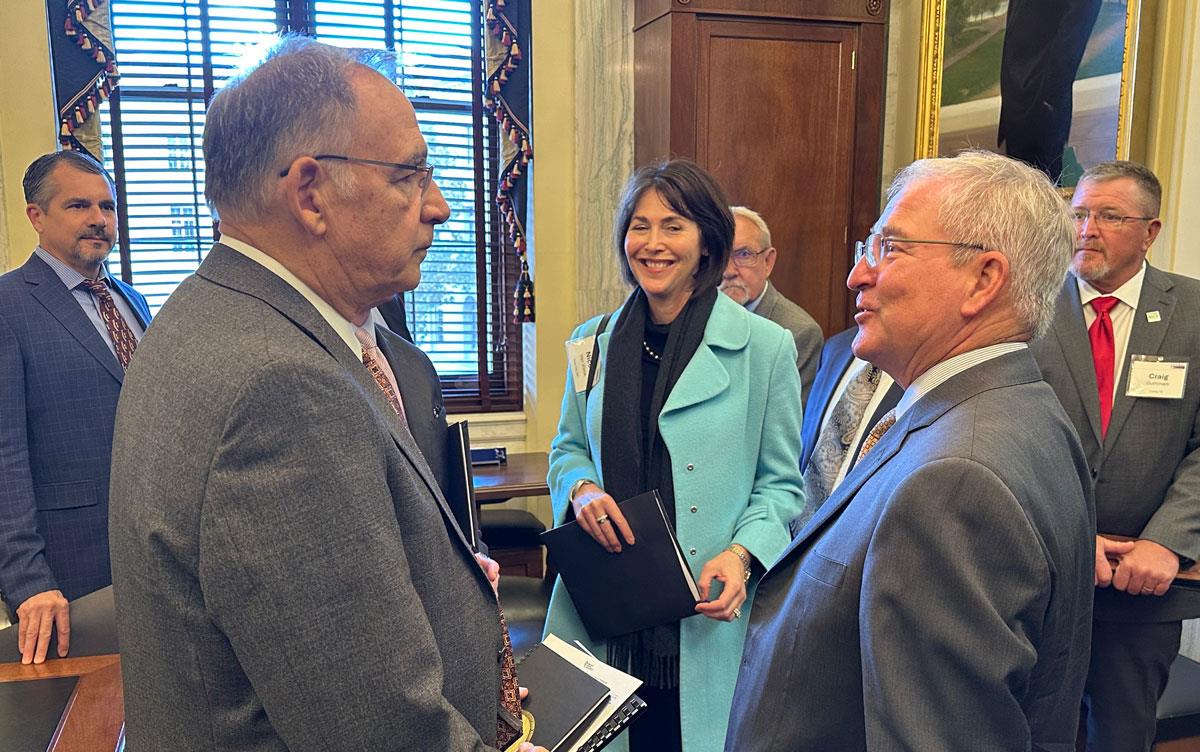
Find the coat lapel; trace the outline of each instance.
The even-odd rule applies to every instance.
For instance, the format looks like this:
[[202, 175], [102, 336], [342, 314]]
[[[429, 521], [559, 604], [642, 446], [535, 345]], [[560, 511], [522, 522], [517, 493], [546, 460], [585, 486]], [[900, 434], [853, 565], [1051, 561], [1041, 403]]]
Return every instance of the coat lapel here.
[[40, 302], [80, 344], [90, 354], [109, 372], [118, 383], [123, 383], [124, 371], [73, 295], [46, 263], [35, 255], [23, 266], [25, 280], [33, 285], [31, 295]]
[[[1168, 330], [1176, 303], [1176, 297], [1168, 291], [1173, 285], [1170, 279], [1152, 267], [1147, 266], [1137, 309], [1135, 313], [1125, 354], [1121, 378], [1115, 394], [1109, 429], [1104, 441], [1106, 452], [1114, 444], [1133, 407], [1136, 398], [1126, 396], [1130, 371], [1130, 355], [1158, 355], [1160, 351], [1165, 335]], [[1147, 312], [1158, 312], [1159, 320], [1151, 323], [1146, 317]]]
[[660, 422], [672, 413], [713, 398], [727, 390], [731, 384], [729, 374], [718, 355], [718, 351], [740, 350], [749, 343], [750, 313], [726, 296], [718, 294], [701, 343], [672, 390], [660, 414]]
[[196, 274], [215, 283], [238, 290], [262, 300], [288, 319], [329, 353], [339, 363], [368, 399], [380, 420], [387, 426], [398, 448], [411, 464], [434, 498], [448, 527], [467, 550], [472, 550], [469, 542], [459, 527], [428, 464], [408, 429], [392, 409], [385, 396], [367, 370], [357, 353], [352, 352], [308, 301], [296, 290], [278, 276], [241, 254], [218, 243], [214, 247]]
[[[1079, 394], [1092, 432], [1092, 442], [1096, 447], [1101, 445], [1101, 433], [1098, 390], [1090, 342], [1084, 320], [1077, 282], [1073, 274], [1069, 274], [1060, 294], [1052, 327], [1055, 336], [1063, 353], [1066, 364]], [[1086, 437], [1080, 437], [1088, 444]]]

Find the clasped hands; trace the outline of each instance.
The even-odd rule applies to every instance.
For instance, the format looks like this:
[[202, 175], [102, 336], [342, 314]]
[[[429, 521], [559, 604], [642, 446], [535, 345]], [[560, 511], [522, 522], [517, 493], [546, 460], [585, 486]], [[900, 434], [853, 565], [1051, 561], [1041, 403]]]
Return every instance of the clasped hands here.
[[[741, 607], [747, 598], [745, 568], [737, 555], [727, 549], [706, 562], [697, 581], [702, 600], [695, 608], [698, 613], [716, 620], [731, 621], [741, 616]], [[584, 483], [577, 490], [571, 501], [576, 520], [585, 531], [600, 545], [611, 553], [620, 553], [623, 545], [636, 545], [634, 533], [614, 499], [594, 483]], [[710, 588], [714, 579], [723, 584], [719, 597], [709, 601]]]
[[1131, 595], [1160, 596], [1166, 593], [1172, 581], [1178, 573], [1180, 561], [1178, 555], [1162, 545], [1148, 539], [1118, 540], [1097, 535], [1095, 561], [1095, 585], [1099, 587], [1112, 587]]

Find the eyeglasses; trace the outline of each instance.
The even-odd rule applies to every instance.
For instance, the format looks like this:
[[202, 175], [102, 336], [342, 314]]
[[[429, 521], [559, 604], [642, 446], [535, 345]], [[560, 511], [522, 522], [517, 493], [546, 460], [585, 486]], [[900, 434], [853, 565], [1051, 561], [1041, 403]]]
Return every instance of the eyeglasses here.
[[1150, 221], [1156, 218], [1154, 217], [1121, 215], [1111, 211], [1104, 211], [1092, 212], [1086, 209], [1074, 209], [1071, 213], [1076, 225], [1082, 226], [1090, 216], [1098, 226], [1109, 229], [1114, 229], [1121, 226], [1127, 221]]
[[969, 248], [981, 251], [986, 250], [984, 246], [963, 242], [939, 240], [920, 240], [881, 235], [881, 233], [873, 233], [864, 241], [856, 241], [854, 261], [855, 265], [865, 259], [868, 268], [876, 268], [884, 255], [891, 252], [893, 243], [924, 244], [956, 246], [962, 248]]
[[[422, 195], [424, 195], [432, 181], [434, 166], [429, 164], [417, 165], [390, 162], [332, 154], [319, 154], [311, 157], [316, 160], [336, 160], [351, 163], [358, 163], [390, 168], [408, 170], [418, 175], [418, 183]], [[279, 173], [279, 177], [286, 177], [290, 170], [290, 166]]]
[[731, 254], [731, 258], [734, 264], [739, 267], [752, 267], [758, 264], [760, 257], [770, 249], [768, 248], [757, 251], [752, 251], [746, 248], [740, 248], [735, 250]]

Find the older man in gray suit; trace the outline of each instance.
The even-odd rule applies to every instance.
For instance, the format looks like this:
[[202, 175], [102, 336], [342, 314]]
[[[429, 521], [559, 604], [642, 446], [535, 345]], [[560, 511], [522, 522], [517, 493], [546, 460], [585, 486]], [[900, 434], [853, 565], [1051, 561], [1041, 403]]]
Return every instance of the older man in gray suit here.
[[511, 661], [493, 587], [455, 522], [407, 426], [392, 373], [364, 330], [371, 307], [415, 285], [435, 228], [450, 212], [433, 178], [412, 106], [389, 78], [368, 66], [388, 60], [293, 37], [283, 39], [264, 63], [227, 83], [209, 106], [204, 143], [208, 198], [220, 216], [223, 236], [198, 270], [168, 301], [130, 369], [118, 411], [112, 475], [111, 542], [129, 748], [210, 750], [485, 750], [508, 744], [515, 719]]
[[734, 206], [730, 208], [735, 220], [735, 232], [733, 248], [719, 290], [749, 310], [780, 325], [792, 334], [797, 350], [797, 364], [800, 374], [803, 393], [806, 398], [817, 372], [824, 336], [821, 327], [804, 309], [781, 294], [769, 281], [778, 253], [772, 244], [770, 231], [764, 219], [756, 212], [744, 206]]
[[1071, 750], [1087, 663], [1094, 525], [1088, 467], [1070, 422], [1039, 373], [1026, 342], [1049, 324], [1056, 289], [1065, 273], [1073, 224], [1048, 178], [1031, 167], [997, 155], [969, 151], [956, 158], [920, 160], [899, 173], [874, 234], [861, 244], [847, 284], [858, 293], [854, 353], [888, 372], [906, 390], [895, 410], [874, 427], [863, 449], [864, 455], [761, 581], [748, 634], [726, 749], [837, 752], [845, 750]]
[[[1200, 616], [1200, 592], [1169, 588], [1182, 563], [1200, 558], [1200, 281], [1157, 270], [1145, 258], [1160, 229], [1161, 186], [1152, 172], [1139, 164], [1121, 161], [1098, 164], [1084, 173], [1072, 199], [1077, 232], [1071, 275], [1061, 289], [1052, 331], [1032, 345], [1036, 359], [1077, 429], [1096, 480], [1096, 583], [1091, 665], [1085, 693], [1088, 751], [1135, 752], [1152, 748], [1156, 728], [1156, 706], [1181, 643], [1181, 619]], [[1107, 535], [1136, 539], [1132, 542], [1115, 540]]]

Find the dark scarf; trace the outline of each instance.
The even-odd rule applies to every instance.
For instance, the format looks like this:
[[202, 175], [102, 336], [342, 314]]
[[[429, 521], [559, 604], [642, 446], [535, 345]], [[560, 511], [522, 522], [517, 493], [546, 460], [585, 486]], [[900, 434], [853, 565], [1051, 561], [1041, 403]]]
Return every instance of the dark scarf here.
[[[606, 492], [618, 502], [657, 488], [669, 519], [675, 525], [675, 504], [670, 454], [658, 432], [658, 417], [672, 389], [700, 345], [718, 293], [715, 288], [691, 298], [670, 326], [650, 398], [649, 421], [642, 425], [643, 379], [643, 344], [650, 321], [646, 296], [639, 287], [630, 295], [615, 325], [607, 347], [603, 413], [601, 420], [601, 463]], [[610, 639], [607, 661], [656, 687], [677, 686], [679, 669], [679, 626], [677, 622]]]

